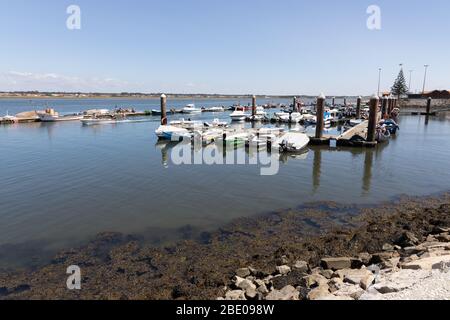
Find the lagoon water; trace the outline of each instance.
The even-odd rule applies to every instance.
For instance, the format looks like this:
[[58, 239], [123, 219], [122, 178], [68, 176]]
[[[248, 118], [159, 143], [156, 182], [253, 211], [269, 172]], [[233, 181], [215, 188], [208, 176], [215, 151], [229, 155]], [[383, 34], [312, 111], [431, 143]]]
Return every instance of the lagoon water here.
[[[79, 122], [57, 123], [36, 123], [0, 126], [0, 269], [39, 263], [49, 258], [59, 249], [82, 244], [101, 232], [112, 231], [141, 235], [148, 241], [158, 244], [182, 237], [188, 237], [191, 231], [211, 230], [225, 224], [235, 218], [298, 206], [306, 202], [331, 200], [343, 203], [362, 204], [374, 204], [403, 194], [414, 195], [426, 195], [450, 190], [450, 118], [445, 115], [430, 118], [426, 125], [425, 117], [402, 115], [400, 119], [401, 131], [388, 143], [373, 150], [343, 149], [339, 150], [313, 146], [308, 153], [298, 158], [287, 157], [282, 159], [278, 173], [271, 176], [260, 176], [261, 165], [175, 165], [171, 160], [172, 145], [158, 144], [154, 131], [159, 125], [159, 117], [149, 118], [149, 122], [83, 127]], [[0, 100], [0, 114], [45, 108], [47, 104], [64, 114], [92, 108], [134, 107], [138, 110], [158, 109], [158, 100], [115, 100], [51, 100], [47, 101]], [[206, 120], [217, 118], [229, 121], [229, 112], [216, 114], [202, 114], [190, 118]], [[196, 101], [197, 106], [231, 105], [237, 101], [216, 100]], [[180, 107], [193, 101], [176, 100], [169, 103], [169, 107]]]

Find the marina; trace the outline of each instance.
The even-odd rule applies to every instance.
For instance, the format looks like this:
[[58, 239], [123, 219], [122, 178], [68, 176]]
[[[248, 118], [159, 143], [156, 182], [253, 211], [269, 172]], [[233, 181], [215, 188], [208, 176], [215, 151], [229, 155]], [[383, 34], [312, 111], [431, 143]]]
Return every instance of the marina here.
[[[369, 120], [358, 121], [353, 127], [338, 123], [323, 129], [322, 138], [331, 140], [317, 145], [311, 142], [316, 136], [316, 126], [279, 122], [232, 122], [229, 116], [232, 112], [227, 110], [221, 113], [204, 112], [189, 116], [179, 113], [168, 113], [168, 122], [181, 129], [190, 139], [196, 125], [206, 131], [199, 149], [191, 149], [192, 159], [208, 152], [215, 152], [225, 160], [228, 155], [222, 147], [223, 131], [236, 133], [227, 135], [228, 145], [244, 153], [244, 163], [253, 165], [177, 165], [173, 160], [173, 154], [182, 144], [168, 140], [159, 140], [155, 132], [161, 126], [161, 115], [128, 118], [144, 122], [132, 122], [121, 125], [112, 124], [85, 126], [80, 121], [56, 122], [31, 122], [0, 126], [1, 150], [10, 150], [19, 144], [21, 149], [3, 154], [0, 160], [2, 179], [1, 198], [9, 201], [0, 203], [4, 221], [0, 227], [0, 254], [3, 265], [28, 265], [47, 260], [60, 248], [81, 243], [106, 230], [136, 234], [152, 244], [166, 243], [186, 236], [186, 229], [193, 236], [220, 226], [235, 218], [246, 217], [268, 211], [297, 206], [309, 201], [333, 201], [365, 205], [386, 201], [402, 194], [425, 195], [446, 190], [450, 178], [448, 164], [448, 124], [450, 120], [445, 113], [434, 117], [414, 116], [407, 113], [398, 117], [399, 130], [386, 142], [370, 148], [352, 147], [333, 143], [331, 137], [348, 140], [361, 129], [360, 135], [364, 136]], [[269, 177], [260, 176], [260, 171], [265, 165], [254, 160], [268, 155], [267, 138], [275, 139], [289, 132], [304, 133], [310, 140], [309, 145], [298, 152], [277, 152], [280, 172]], [[116, 104], [125, 109], [132, 104], [136, 110], [160, 109], [160, 98], [148, 101], [88, 101], [68, 100], [54, 102], [61, 114], [75, 114], [84, 109], [109, 110]], [[29, 109], [27, 101], [2, 100], [0, 114], [17, 114]], [[233, 101], [204, 100], [201, 104], [208, 108], [219, 105], [234, 105]], [[169, 101], [171, 108], [182, 109], [189, 101]], [[291, 105], [291, 99], [283, 99], [274, 104]], [[30, 259], [30, 249], [36, 250], [37, 260]], [[266, 109], [270, 117], [281, 109]], [[260, 197], [270, 189], [270, 199]], [[38, 209], [43, 202], [47, 204], [45, 212]], [[260, 133], [252, 137], [240, 133]], [[257, 99], [261, 105], [272, 102]], [[233, 210], [229, 210], [229, 202], [234, 202]], [[64, 228], [67, 223], [79, 227]], [[251, 108], [246, 113], [251, 114]]]

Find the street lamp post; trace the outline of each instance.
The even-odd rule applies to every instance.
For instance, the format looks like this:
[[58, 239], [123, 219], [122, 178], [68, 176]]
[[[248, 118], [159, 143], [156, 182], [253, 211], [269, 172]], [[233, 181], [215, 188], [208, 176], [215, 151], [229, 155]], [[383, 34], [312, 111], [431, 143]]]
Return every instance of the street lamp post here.
[[430, 65], [424, 65], [425, 69], [424, 77], [423, 86], [422, 94], [426, 93], [425, 92], [426, 80], [427, 74], [427, 70], [429, 66]]
[[378, 83], [378, 88], [377, 93], [378, 91], [378, 96], [380, 96], [380, 90], [381, 78], [381, 74], [382, 68], [379, 68], [379, 72]]

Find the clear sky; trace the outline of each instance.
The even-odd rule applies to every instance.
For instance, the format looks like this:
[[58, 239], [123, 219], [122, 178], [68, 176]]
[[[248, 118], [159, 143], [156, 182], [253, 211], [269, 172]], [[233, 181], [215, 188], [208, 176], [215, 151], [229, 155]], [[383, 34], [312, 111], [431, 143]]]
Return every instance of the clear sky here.
[[[199, 93], [297, 94], [358, 95], [372, 94], [377, 90], [378, 68], [383, 67], [382, 90], [389, 89], [403, 62], [407, 82], [412, 68], [412, 90], [422, 90], [424, 64], [430, 64], [426, 89], [450, 89], [450, 0], [344, 0], [151, 0], [0, 0], [0, 32], [2, 44], [0, 52], [0, 90], [101, 91], [120, 92], [125, 91]], [[70, 30], [66, 27], [67, 7], [76, 3], [81, 9], [81, 30]], [[378, 5], [381, 10], [381, 30], [368, 30], [366, 23], [369, 16], [366, 12], [369, 5]]]

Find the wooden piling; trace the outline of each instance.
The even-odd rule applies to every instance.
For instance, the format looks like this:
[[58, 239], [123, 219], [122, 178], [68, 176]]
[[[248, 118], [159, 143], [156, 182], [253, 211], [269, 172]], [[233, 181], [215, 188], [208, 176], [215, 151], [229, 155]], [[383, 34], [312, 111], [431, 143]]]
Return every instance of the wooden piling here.
[[317, 98], [316, 115], [316, 131], [315, 138], [320, 140], [323, 136], [324, 120], [324, 109], [325, 99], [326, 99], [323, 93]]
[[257, 106], [256, 97], [257, 96], [253, 95], [252, 100], [252, 117], [255, 117], [256, 115], [256, 110]]
[[388, 113], [390, 116], [390, 114], [392, 110], [392, 99], [389, 97], [385, 97], [387, 100], [387, 105]]
[[375, 142], [375, 137], [377, 122], [377, 117], [379, 102], [379, 97], [375, 94], [370, 100], [369, 118], [368, 129], [367, 138], [367, 142], [371, 143]]
[[163, 94], [162, 93], [160, 102], [161, 112], [161, 125], [167, 125], [167, 114], [166, 110], [167, 104], [167, 98], [165, 94]]
[[347, 98], [344, 98], [344, 105], [346, 108], [347, 104]]
[[385, 95], [382, 99], [382, 114], [383, 118], [386, 118], [389, 112], [388, 100], [386, 96]]
[[332, 100], [332, 106], [335, 107], [335, 97], [333, 97]]
[[429, 115], [431, 114], [431, 107], [432, 99], [430, 96], [427, 100], [426, 114]]
[[293, 100], [293, 109], [292, 107], [293, 112], [296, 112], [297, 110], [297, 97], [294, 97]]
[[357, 99], [356, 112], [356, 119], [360, 119], [361, 115], [361, 107], [362, 99], [360, 95]]

